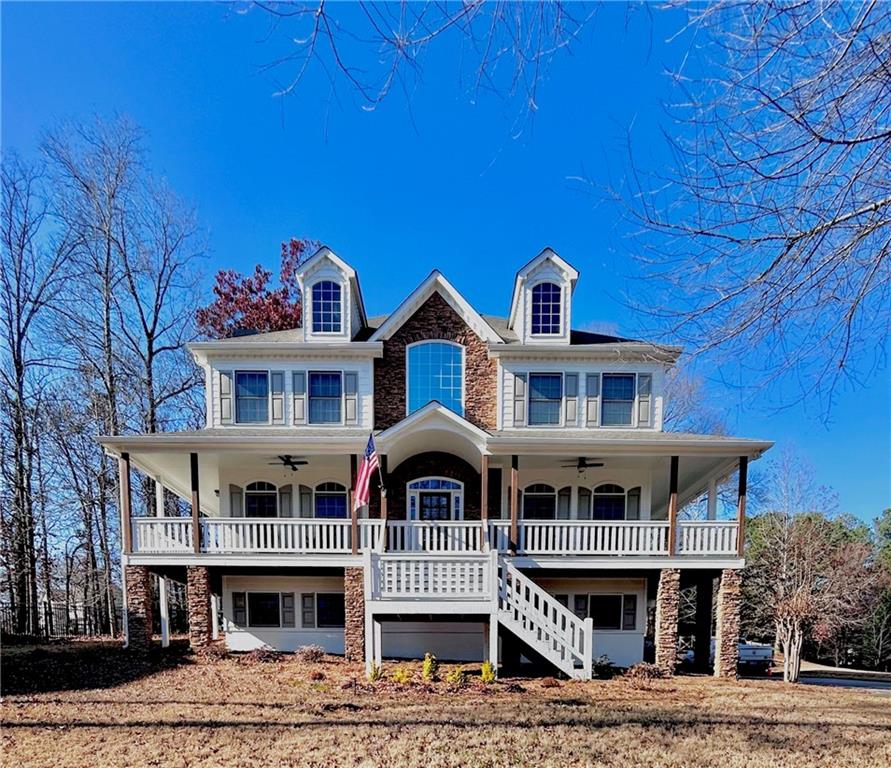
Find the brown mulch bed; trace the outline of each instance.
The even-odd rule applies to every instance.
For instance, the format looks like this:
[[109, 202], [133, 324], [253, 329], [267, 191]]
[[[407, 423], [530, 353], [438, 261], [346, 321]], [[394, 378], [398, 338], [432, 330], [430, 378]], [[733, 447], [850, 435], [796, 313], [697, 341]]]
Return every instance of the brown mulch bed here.
[[[608, 681], [502, 680], [488, 687], [479, 681], [476, 668], [467, 664], [468, 682], [463, 688], [420, 681], [420, 665], [385, 664], [383, 681], [367, 683], [360, 666], [329, 657], [313, 664], [289, 655], [266, 661], [217, 653], [191, 655], [180, 644], [140, 662], [112, 643], [82, 643], [2, 652], [2, 765], [67, 767], [106, 766], [381, 766], [678, 766], [768, 766], [854, 768], [891, 765], [891, 698], [863, 691], [787, 685], [767, 680], [728, 682], [699, 676], [646, 681], [618, 678]], [[397, 667], [409, 666], [414, 681], [400, 685], [385, 676]], [[451, 667], [443, 664], [440, 673], [443, 679]]]

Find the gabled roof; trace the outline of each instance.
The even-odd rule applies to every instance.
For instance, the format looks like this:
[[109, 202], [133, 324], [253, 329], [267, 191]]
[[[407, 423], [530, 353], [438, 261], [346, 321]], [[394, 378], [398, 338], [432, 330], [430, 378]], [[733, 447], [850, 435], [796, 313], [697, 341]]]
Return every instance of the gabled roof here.
[[326, 245], [323, 245], [294, 271], [302, 287], [304, 277], [317, 268], [321, 261], [327, 260], [334, 264], [349, 280], [356, 300], [363, 326], [367, 325], [367, 318], [364, 303], [357, 272]]
[[406, 432], [421, 428], [443, 428], [464, 433], [469, 437], [484, 441], [488, 438], [489, 433], [473, 424], [463, 417], [442, 405], [439, 401], [433, 400], [395, 424], [379, 433], [375, 438], [377, 442], [385, 442], [393, 439]]
[[515, 320], [515, 315], [519, 301], [521, 285], [529, 275], [545, 261], [550, 261], [565, 274], [573, 289], [579, 275], [578, 270], [555, 252], [552, 248], [546, 247], [536, 256], [520, 268], [516, 273], [508, 320], [508, 328], [513, 329]]
[[499, 343], [503, 340], [486, 321], [449, 282], [438, 270], [433, 270], [430, 274], [386, 319], [370, 337], [368, 341], [379, 341], [389, 339], [417, 310], [432, 294], [438, 293], [479, 337], [486, 341]]

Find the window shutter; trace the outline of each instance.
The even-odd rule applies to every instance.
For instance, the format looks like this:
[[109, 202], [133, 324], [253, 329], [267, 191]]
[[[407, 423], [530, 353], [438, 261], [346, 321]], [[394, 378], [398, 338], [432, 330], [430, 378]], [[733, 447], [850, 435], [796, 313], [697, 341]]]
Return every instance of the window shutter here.
[[233, 602], [233, 620], [234, 624], [240, 627], [245, 627], [247, 624], [246, 601], [246, 592], [233, 592], [232, 596]]
[[220, 418], [221, 424], [233, 424], [233, 375], [231, 371], [219, 371], [219, 396]]
[[299, 486], [300, 505], [299, 516], [303, 518], [309, 518], [313, 517], [312, 500], [312, 491], [310, 487], [303, 485]]
[[575, 595], [573, 602], [573, 611], [579, 618], [584, 619], [588, 617], [588, 600], [587, 595]]
[[288, 518], [293, 517], [292, 498], [293, 494], [291, 484], [280, 486], [279, 491], [279, 516], [283, 518]]
[[526, 374], [516, 374], [514, 384], [514, 401], [513, 422], [514, 426], [524, 426], [526, 423], [526, 388], [527, 378]]
[[285, 409], [284, 372], [278, 371], [273, 371], [270, 375], [271, 403], [272, 403], [272, 424], [285, 424]]
[[345, 372], [343, 380], [344, 385], [345, 421], [346, 424], [358, 424], [358, 374], [355, 372]]
[[597, 426], [599, 422], [600, 398], [600, 374], [587, 374], [586, 379], [586, 426]]
[[293, 390], [293, 420], [295, 424], [306, 424], [306, 373], [303, 371], [295, 371], [292, 376]]
[[569, 520], [570, 516], [571, 488], [569, 487], [564, 487], [559, 490], [557, 497], [557, 506], [556, 515], [557, 519]]
[[313, 593], [301, 594], [301, 598], [302, 628], [315, 628], [316, 624], [315, 615], [315, 596]]
[[623, 603], [622, 630], [636, 630], [637, 599], [637, 595], [633, 594], [625, 594]]
[[565, 400], [565, 424], [569, 427], [576, 426], [578, 419], [578, 374], [574, 373], [567, 373], [564, 378]]
[[295, 604], [294, 593], [281, 593], [281, 615], [282, 627], [295, 627]]
[[634, 487], [627, 492], [626, 520], [640, 520], [640, 509], [641, 487]]
[[591, 492], [589, 488], [580, 487], [578, 490], [578, 519], [583, 520], [591, 520]]
[[229, 487], [230, 509], [230, 517], [244, 517], [243, 494], [243, 490], [239, 485], [230, 484]]
[[640, 427], [646, 427], [650, 426], [651, 414], [651, 404], [652, 374], [637, 374], [637, 383], [638, 413], [637, 425]]

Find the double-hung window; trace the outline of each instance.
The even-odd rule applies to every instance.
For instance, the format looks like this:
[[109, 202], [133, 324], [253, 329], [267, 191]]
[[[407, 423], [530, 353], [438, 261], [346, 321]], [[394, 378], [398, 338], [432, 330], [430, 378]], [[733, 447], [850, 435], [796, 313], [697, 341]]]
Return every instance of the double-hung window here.
[[635, 374], [602, 374], [602, 406], [601, 425], [606, 426], [631, 426], [635, 394]]
[[637, 594], [590, 594], [589, 599], [589, 614], [593, 620], [594, 630], [616, 630], [635, 631], [637, 624]]
[[340, 372], [309, 372], [309, 424], [339, 424], [342, 420], [342, 376]]
[[267, 372], [249, 371], [249, 372], [235, 372], [236, 422], [240, 424], [261, 423], [269, 423], [269, 384]]
[[559, 425], [561, 421], [562, 395], [562, 374], [529, 374], [529, 396], [528, 425]]
[[312, 327], [314, 333], [340, 333], [342, 328], [342, 314], [341, 285], [332, 281], [323, 280], [314, 284], [312, 288]]

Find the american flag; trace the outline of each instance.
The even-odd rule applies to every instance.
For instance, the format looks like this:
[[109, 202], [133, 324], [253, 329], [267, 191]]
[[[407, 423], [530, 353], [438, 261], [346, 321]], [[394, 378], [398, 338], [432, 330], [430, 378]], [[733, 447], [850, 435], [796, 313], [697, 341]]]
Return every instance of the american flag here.
[[374, 446], [373, 438], [370, 434], [362, 463], [359, 469], [353, 494], [353, 509], [356, 510], [368, 504], [370, 495], [370, 479], [375, 470], [379, 469], [379, 459]]

